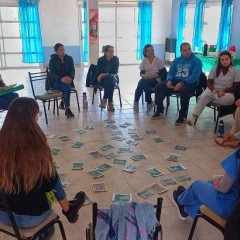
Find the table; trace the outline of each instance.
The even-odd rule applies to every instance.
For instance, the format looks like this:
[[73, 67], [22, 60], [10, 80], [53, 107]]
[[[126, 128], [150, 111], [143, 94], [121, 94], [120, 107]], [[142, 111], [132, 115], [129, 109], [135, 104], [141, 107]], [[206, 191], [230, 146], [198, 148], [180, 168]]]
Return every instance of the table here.
[[[196, 57], [198, 57], [201, 61], [203, 65], [202, 69], [204, 73], [205, 72], [210, 72], [211, 68], [217, 64], [218, 57], [204, 56], [200, 54], [197, 54]], [[233, 59], [233, 63], [236, 68], [240, 70], [240, 58], [236, 57], [234, 58]]]

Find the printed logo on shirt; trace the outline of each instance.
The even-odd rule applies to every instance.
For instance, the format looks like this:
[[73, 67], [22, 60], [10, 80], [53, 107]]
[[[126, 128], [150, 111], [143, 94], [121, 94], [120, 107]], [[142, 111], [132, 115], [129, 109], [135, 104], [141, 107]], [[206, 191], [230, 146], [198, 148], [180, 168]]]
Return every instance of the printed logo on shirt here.
[[189, 75], [189, 70], [191, 66], [191, 64], [183, 64], [185, 65], [179, 64], [177, 67], [177, 72], [175, 76], [181, 78], [187, 78]]

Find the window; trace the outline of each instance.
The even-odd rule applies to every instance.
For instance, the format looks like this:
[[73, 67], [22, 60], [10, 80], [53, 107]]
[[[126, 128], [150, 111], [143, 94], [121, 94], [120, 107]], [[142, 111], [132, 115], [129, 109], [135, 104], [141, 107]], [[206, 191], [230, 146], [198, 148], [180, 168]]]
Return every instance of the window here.
[[187, 4], [186, 13], [186, 23], [185, 27], [183, 31], [184, 41], [189, 43], [192, 44], [193, 34], [194, 19], [195, 11], [195, 5], [191, 4], [189, 4], [188, 6]]

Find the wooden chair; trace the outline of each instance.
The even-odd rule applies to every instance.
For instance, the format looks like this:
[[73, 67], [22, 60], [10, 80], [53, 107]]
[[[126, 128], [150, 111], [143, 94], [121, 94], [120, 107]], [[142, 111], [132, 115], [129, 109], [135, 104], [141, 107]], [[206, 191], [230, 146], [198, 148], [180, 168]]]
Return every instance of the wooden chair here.
[[[95, 240], [95, 230], [97, 222], [97, 217], [98, 205], [97, 203], [93, 203], [92, 208], [92, 221], [93, 222], [89, 223], [89, 227], [86, 230], [86, 240]], [[153, 206], [156, 210], [156, 217], [159, 223], [160, 224], [156, 227], [154, 235], [154, 239], [152, 240], [158, 240], [159, 238], [159, 234], [161, 240], [163, 239], [162, 232], [162, 227], [160, 223], [161, 214], [163, 198], [159, 197], [157, 200], [157, 204]]]
[[0, 221], [0, 231], [15, 238], [19, 240], [34, 240], [38, 239], [39, 236], [51, 227], [55, 225], [56, 223], [59, 226], [61, 234], [63, 240], [67, 240], [62, 222], [59, 219], [59, 217], [52, 209], [50, 214], [47, 219], [40, 224], [34, 227], [30, 228], [20, 228], [18, 227], [12, 211], [11, 210], [8, 203], [6, 196], [3, 191], [0, 191], [0, 209], [1, 211], [5, 211], [8, 215], [12, 226], [6, 225]]

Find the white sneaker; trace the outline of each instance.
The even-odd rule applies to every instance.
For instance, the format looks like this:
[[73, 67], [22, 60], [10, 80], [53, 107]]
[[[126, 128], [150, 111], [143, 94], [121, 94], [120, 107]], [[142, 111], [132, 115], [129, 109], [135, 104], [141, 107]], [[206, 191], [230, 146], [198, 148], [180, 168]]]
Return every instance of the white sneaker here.
[[195, 123], [197, 118], [195, 116], [191, 116], [191, 117], [187, 119], [187, 123], [190, 127], [191, 126], [193, 127], [197, 124]]
[[134, 102], [133, 107], [134, 112], [138, 113], [139, 111], [139, 103], [138, 102]]
[[151, 104], [147, 104], [147, 108], [146, 113], [148, 113], [152, 111], [153, 105], [153, 101]]

